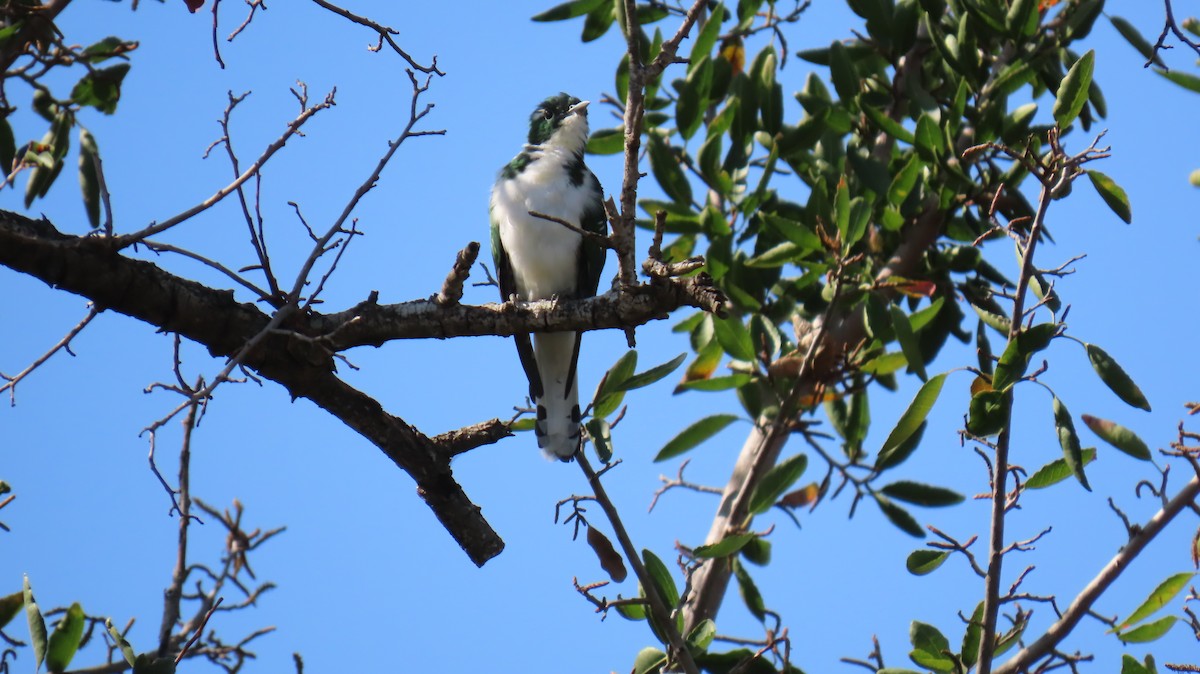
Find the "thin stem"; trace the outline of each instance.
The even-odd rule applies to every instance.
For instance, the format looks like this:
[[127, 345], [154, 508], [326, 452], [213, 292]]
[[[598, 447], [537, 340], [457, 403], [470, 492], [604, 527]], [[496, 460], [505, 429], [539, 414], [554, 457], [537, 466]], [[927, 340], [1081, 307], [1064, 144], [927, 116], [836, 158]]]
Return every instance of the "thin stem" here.
[[614, 505], [604, 489], [599, 477], [590, 464], [583, 451], [577, 451], [575, 456], [593, 491], [596, 500], [604, 511], [624, 552], [640, 582], [656, 620], [670, 643], [671, 652], [670, 659], [682, 666], [684, 671], [690, 674], [698, 674], [699, 670], [676, 627], [672, 612], [659, 592], [657, 586], [642, 563], [639, 553], [629, 536]]
[[[1005, 548], [1004, 526], [1008, 503], [1007, 478], [1009, 467], [1009, 451], [1012, 434], [1012, 394], [1011, 389], [1004, 394], [1004, 422], [996, 443], [993, 460], [992, 483], [992, 504], [987, 573], [985, 580], [985, 590], [982, 633], [978, 658], [978, 674], [990, 674], [994, 648], [999, 606], [1001, 602], [1000, 586]], [[1052, 196], [1052, 187], [1043, 183], [1037, 211], [1030, 229], [1022, 258], [1021, 269], [1014, 301], [1009, 337], [1010, 342], [1016, 339], [1023, 323], [1024, 304], [1033, 270], [1033, 258]]]

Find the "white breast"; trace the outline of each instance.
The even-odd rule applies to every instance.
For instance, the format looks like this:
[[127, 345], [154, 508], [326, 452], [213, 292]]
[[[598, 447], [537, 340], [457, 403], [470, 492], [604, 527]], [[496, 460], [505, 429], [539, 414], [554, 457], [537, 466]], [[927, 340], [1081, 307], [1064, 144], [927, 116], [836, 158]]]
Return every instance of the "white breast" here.
[[560, 218], [578, 227], [589, 197], [584, 185], [571, 186], [564, 165], [571, 157], [556, 148], [548, 148], [534, 154], [539, 158], [528, 165], [524, 171], [512, 179], [501, 178], [494, 186], [491, 199], [491, 211], [498, 224], [500, 237], [513, 269], [517, 291], [521, 299], [531, 300], [570, 295], [576, 291], [581, 235], [557, 223], [531, 216], [528, 211], [535, 211]]

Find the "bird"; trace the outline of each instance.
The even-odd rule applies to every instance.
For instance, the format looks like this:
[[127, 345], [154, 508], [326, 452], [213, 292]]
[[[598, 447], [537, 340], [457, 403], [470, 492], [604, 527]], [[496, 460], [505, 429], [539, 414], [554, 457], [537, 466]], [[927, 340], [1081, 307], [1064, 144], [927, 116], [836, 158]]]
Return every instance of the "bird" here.
[[[582, 158], [589, 135], [587, 108], [590, 103], [561, 92], [542, 101], [530, 116], [527, 144], [512, 160], [502, 167], [491, 191], [489, 206], [492, 250], [502, 302], [579, 299], [596, 295], [605, 258], [603, 242], [564, 226], [563, 221], [581, 230], [604, 236], [607, 230], [601, 185]], [[582, 332], [550, 332], [514, 334], [519, 359], [529, 383], [529, 396], [536, 408], [535, 433], [539, 447], [549, 456], [569, 462], [581, 445], [581, 414], [578, 399], [577, 371]], [[558, 222], [530, 214], [534, 212], [562, 220]]]

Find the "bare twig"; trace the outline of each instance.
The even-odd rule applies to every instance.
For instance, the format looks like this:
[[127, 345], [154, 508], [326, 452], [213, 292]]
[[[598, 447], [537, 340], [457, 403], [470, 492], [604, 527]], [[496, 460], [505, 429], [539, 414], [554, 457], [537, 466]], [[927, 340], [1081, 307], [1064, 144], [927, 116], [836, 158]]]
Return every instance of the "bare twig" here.
[[102, 310], [94, 303], [89, 303], [89, 309], [86, 316], [50, 349], [19, 373], [11, 376], [0, 373], [0, 377], [4, 382], [0, 387], [0, 393], [8, 390], [10, 394], [10, 405], [15, 406], [15, 393], [16, 385], [48, 360], [61, 349], [73, 354], [70, 349], [70, 343]]
[[438, 69], [436, 54], [432, 59], [430, 66], [424, 66], [418, 63], [393, 40], [392, 36], [400, 34], [397, 30], [384, 26], [364, 17], [356, 15], [345, 9], [324, 0], [312, 0], [318, 5], [353, 22], [367, 27], [377, 32], [379, 37], [379, 44], [370, 50], [379, 51], [383, 42], [387, 42], [390, 47], [398, 54], [414, 69], [426, 74], [443, 76], [446, 74]]
[[1051, 652], [1074, 628], [1083, 617], [1089, 613], [1093, 604], [1153, 539], [1186, 507], [1200, 495], [1200, 475], [1191, 479], [1169, 502], [1133, 535], [1109, 562], [1075, 598], [1067, 608], [1060, 619], [1050, 626], [1043, 635], [1017, 653], [1013, 658], [994, 670], [994, 674], [1014, 674], [1025, 670], [1033, 663]]

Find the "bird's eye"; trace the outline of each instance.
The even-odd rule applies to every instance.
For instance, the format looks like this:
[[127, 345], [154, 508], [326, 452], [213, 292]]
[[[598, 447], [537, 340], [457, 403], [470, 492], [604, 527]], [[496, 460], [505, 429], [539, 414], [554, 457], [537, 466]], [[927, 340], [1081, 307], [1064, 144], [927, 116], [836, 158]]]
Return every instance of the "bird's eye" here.
[[553, 114], [550, 110], [544, 109], [543, 108], [542, 112], [544, 119], [548, 120], [552, 120]]

